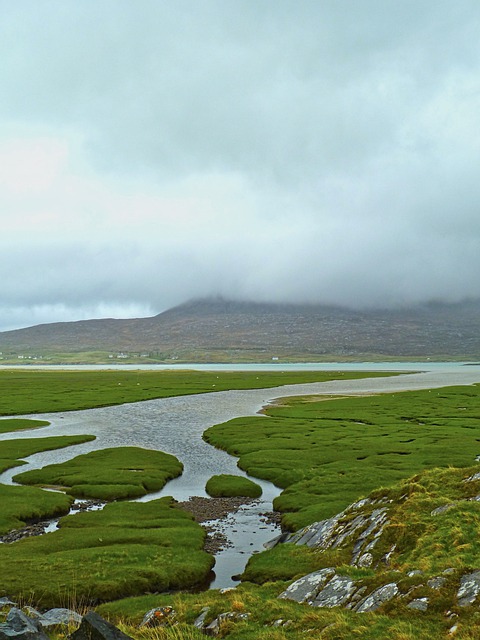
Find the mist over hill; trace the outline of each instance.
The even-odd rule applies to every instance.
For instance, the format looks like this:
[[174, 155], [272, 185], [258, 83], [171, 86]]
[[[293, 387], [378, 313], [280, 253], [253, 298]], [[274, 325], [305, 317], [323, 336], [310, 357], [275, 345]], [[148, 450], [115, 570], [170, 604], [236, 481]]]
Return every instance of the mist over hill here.
[[132, 319], [102, 319], [46, 324], [0, 333], [0, 349], [4, 357], [19, 355], [44, 357], [54, 353], [110, 352], [114, 354], [131, 354], [160, 361], [217, 361], [242, 360], [267, 361], [273, 358], [286, 359], [317, 360], [336, 358], [359, 359], [368, 357], [480, 359], [480, 301], [469, 301], [457, 304], [432, 303], [414, 307], [392, 310], [358, 310], [322, 305], [304, 305], [239, 302], [220, 299], [202, 299], [188, 302], [152, 317]]

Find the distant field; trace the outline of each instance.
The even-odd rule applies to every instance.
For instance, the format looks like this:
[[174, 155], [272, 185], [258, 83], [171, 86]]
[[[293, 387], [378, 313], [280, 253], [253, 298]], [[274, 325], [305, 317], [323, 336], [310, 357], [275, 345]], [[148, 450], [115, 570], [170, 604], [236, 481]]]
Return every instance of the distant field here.
[[269, 388], [281, 385], [320, 382], [336, 379], [348, 379], [392, 375], [387, 373], [353, 372], [239, 372], [173, 371], [55, 371], [12, 369], [0, 371], [0, 414], [5, 416], [38, 413], [44, 413], [84, 409], [140, 401], [158, 398], [236, 389], [246, 389]]

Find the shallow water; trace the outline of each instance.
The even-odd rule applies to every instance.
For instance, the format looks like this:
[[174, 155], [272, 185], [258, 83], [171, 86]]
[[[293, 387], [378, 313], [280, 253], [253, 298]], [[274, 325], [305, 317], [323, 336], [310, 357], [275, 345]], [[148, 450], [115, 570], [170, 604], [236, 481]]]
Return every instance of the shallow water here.
[[[41, 429], [0, 435], [0, 440], [19, 438], [91, 433], [98, 437], [95, 441], [60, 450], [35, 454], [21, 470], [43, 467], [48, 464], [62, 462], [83, 453], [107, 447], [134, 446], [161, 450], [176, 455], [184, 464], [183, 476], [168, 483], [162, 491], [146, 496], [143, 500], [169, 495], [182, 502], [192, 496], [205, 496], [205, 483], [212, 475], [222, 473], [243, 474], [236, 465], [237, 459], [204, 443], [202, 433], [210, 426], [240, 416], [254, 415], [265, 405], [279, 397], [312, 394], [365, 394], [429, 388], [480, 382], [480, 366], [467, 366], [433, 363], [428, 371], [395, 377], [354, 380], [339, 380], [322, 383], [283, 386], [270, 389], [239, 391], [229, 391], [161, 399], [89, 410], [28, 416], [50, 421], [51, 425]], [[234, 516], [229, 516], [226, 528], [235, 545], [216, 556], [216, 579], [212, 586], [220, 588], [236, 584], [230, 576], [241, 573], [251, 553], [261, 550], [264, 542], [274, 537], [277, 532], [273, 525], [265, 525], [259, 514], [272, 509], [271, 501], [280, 491], [270, 483], [254, 479], [262, 486], [264, 492], [260, 506], [253, 505], [242, 509]], [[18, 467], [0, 475], [0, 482], [12, 484], [12, 477], [20, 471]], [[415, 363], [401, 363], [403, 371], [415, 368]], [[336, 369], [352, 370], [351, 366], [336, 365]], [[400, 366], [390, 364], [389, 368], [400, 370]], [[372, 370], [373, 365], [365, 364], [365, 370]]]

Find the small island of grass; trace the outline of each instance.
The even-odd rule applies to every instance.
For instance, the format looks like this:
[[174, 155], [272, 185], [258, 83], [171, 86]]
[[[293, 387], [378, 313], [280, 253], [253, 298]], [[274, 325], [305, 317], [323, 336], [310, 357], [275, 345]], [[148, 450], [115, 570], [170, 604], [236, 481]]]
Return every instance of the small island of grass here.
[[223, 474], [213, 476], [207, 481], [205, 489], [207, 493], [212, 497], [244, 497], [257, 498], [261, 496], [262, 490], [258, 484], [244, 477], [240, 476]]

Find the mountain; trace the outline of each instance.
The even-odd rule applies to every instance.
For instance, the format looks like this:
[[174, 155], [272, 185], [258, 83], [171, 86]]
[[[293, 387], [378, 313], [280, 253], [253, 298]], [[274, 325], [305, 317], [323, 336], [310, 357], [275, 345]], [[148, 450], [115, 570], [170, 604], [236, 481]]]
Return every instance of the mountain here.
[[135, 354], [158, 361], [166, 360], [195, 361], [269, 360], [273, 358], [307, 360], [336, 359], [362, 359], [373, 357], [423, 359], [480, 359], [480, 301], [468, 301], [457, 304], [432, 303], [415, 307], [391, 310], [358, 310], [320, 305], [273, 304], [229, 301], [221, 299], [193, 300], [152, 317], [133, 319], [102, 319], [46, 324], [0, 333], [0, 350], [4, 357], [46, 357], [50, 354], [96, 352], [115, 354], [111, 357]]

